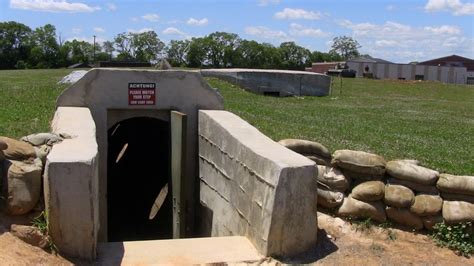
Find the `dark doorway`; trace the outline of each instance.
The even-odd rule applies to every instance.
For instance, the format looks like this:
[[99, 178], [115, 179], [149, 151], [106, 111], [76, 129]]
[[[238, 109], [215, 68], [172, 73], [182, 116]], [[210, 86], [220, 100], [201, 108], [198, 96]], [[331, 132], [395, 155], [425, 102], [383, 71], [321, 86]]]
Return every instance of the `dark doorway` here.
[[[107, 194], [108, 216], [108, 241], [112, 242], [117, 241], [146, 240], [155, 239], [167, 239], [172, 238], [172, 212], [170, 172], [170, 126], [169, 122], [147, 117], [138, 117], [121, 121], [113, 126], [108, 131], [108, 165]], [[151, 208], [161, 190], [168, 182], [169, 192], [163, 204], [154, 219], [150, 220], [149, 216]]]

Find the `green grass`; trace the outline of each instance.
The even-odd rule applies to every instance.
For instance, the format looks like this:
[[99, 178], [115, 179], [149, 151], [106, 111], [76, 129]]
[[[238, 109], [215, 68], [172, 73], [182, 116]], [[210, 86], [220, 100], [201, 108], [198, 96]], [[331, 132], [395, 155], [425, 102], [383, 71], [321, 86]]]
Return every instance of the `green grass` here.
[[215, 79], [209, 79], [210, 86], [219, 89], [225, 100], [225, 108], [237, 114], [276, 141], [286, 138], [299, 138], [320, 142], [333, 151], [340, 149], [350, 149], [366, 151], [382, 155], [388, 160], [399, 158], [418, 159], [425, 165], [443, 172], [455, 174], [474, 174], [474, 86], [450, 85], [434, 82], [387, 81], [362, 79], [343, 79], [343, 88], [339, 90], [339, 82], [335, 82], [335, 89], [330, 97], [295, 97], [281, 98], [255, 95], [228, 83]]
[[56, 99], [64, 88], [56, 83], [64, 76], [70, 73], [71, 69], [59, 69], [57, 70], [10, 70], [0, 71], [0, 135], [3, 135], [16, 138], [33, 133], [49, 131], [49, 123], [54, 113]]
[[[449, 85], [433, 82], [417, 82], [387, 81], [360, 79], [343, 79], [342, 94], [337, 81], [331, 97], [296, 97], [278, 98], [255, 95], [228, 83], [215, 79], [208, 79], [211, 86], [219, 89], [224, 97], [226, 109], [235, 113], [255, 126], [268, 136], [277, 141], [284, 138], [301, 138], [320, 142], [333, 151], [339, 149], [353, 149], [376, 153], [384, 156], [387, 160], [399, 158], [409, 158], [418, 159], [427, 166], [441, 171], [456, 174], [474, 174], [474, 87], [470, 86]], [[0, 71], [0, 134], [16, 138], [33, 133], [48, 131], [50, 121], [54, 112], [56, 99], [65, 87], [57, 84], [60, 79], [72, 71], [67, 69], [56, 70], [22, 70]]]

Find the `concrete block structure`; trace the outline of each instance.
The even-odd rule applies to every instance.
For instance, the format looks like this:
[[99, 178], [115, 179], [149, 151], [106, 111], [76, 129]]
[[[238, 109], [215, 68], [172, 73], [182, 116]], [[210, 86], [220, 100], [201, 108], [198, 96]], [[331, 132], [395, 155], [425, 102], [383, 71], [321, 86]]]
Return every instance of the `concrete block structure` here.
[[326, 75], [306, 72], [302, 71], [274, 70], [252, 69], [206, 69], [201, 71], [201, 74], [206, 77], [213, 77], [220, 78], [243, 87], [248, 90], [258, 94], [278, 96], [328, 96], [330, 88], [330, 77]]
[[317, 184], [314, 177], [316, 169], [314, 162], [274, 142], [249, 124], [230, 112], [222, 111], [199, 111], [199, 158], [200, 180], [200, 200], [203, 205], [211, 210], [212, 216], [210, 224], [212, 236], [223, 236], [240, 235], [247, 236], [262, 254], [268, 256], [293, 256], [315, 246], [317, 234], [317, 225], [316, 194]]
[[[223, 98], [204, 81], [198, 71], [177, 71], [93, 69], [62, 93], [57, 102], [58, 107], [52, 125], [53, 133], [66, 133], [72, 137], [55, 146], [47, 157], [44, 191], [50, 233], [61, 254], [91, 260], [96, 259], [98, 247], [108, 258], [140, 261], [138, 247], [149, 244], [151, 248], [166, 246], [154, 240], [203, 236], [246, 236], [261, 254], [275, 256], [291, 256], [305, 251], [316, 243], [317, 222], [316, 217], [316, 187], [314, 162], [277, 144], [234, 114], [223, 111]], [[167, 191], [155, 217], [149, 215], [165, 187]], [[244, 260], [249, 253], [246, 244], [239, 240], [237, 243], [247, 251], [237, 256]], [[197, 230], [199, 224], [204, 231]]]
[[69, 134], [71, 138], [55, 145], [47, 158], [44, 179], [44, 191], [46, 210], [48, 217], [49, 233], [53, 241], [60, 249], [63, 254], [84, 258], [95, 259], [96, 253], [97, 239], [99, 228], [98, 167], [98, 148], [96, 140], [96, 128], [89, 109], [78, 107], [59, 107], [56, 112], [52, 124], [52, 133]]

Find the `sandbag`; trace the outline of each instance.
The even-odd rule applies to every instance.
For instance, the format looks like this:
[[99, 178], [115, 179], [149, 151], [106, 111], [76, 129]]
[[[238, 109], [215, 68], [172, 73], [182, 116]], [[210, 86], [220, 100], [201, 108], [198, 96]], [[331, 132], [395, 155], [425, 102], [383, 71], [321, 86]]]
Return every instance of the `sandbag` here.
[[320, 188], [318, 188], [317, 193], [318, 196], [317, 203], [319, 205], [326, 208], [332, 208], [340, 206], [343, 202], [344, 198], [344, 194], [339, 192], [335, 192]]
[[386, 166], [387, 174], [395, 178], [409, 181], [425, 185], [433, 185], [437, 182], [439, 175], [438, 171], [433, 170], [404, 161], [389, 161]]
[[8, 146], [8, 148], [3, 151], [5, 158], [12, 160], [19, 160], [17, 161], [25, 160], [31, 158], [35, 158], [36, 156], [35, 150], [31, 144], [21, 141], [20, 141], [5, 137], [0, 137], [0, 141], [4, 141]]
[[354, 188], [351, 193], [352, 197], [355, 199], [363, 201], [377, 201], [383, 199], [385, 186], [383, 182], [379, 181], [370, 181], [359, 184], [355, 187]]
[[419, 216], [432, 216], [437, 214], [441, 211], [443, 203], [443, 199], [440, 196], [436, 195], [420, 194], [415, 196], [414, 204], [410, 207], [410, 211], [418, 215]]
[[402, 209], [394, 207], [387, 206], [386, 211], [387, 217], [391, 220], [397, 223], [408, 227], [414, 229], [419, 230], [423, 228], [423, 223], [420, 217], [419, 217], [411, 212], [407, 209]]
[[409, 188], [416, 192], [430, 194], [439, 194], [439, 190], [433, 185], [424, 185], [409, 181], [405, 180], [402, 180], [394, 178], [391, 178], [387, 180], [389, 184], [395, 184], [404, 186]]
[[410, 207], [413, 203], [415, 198], [415, 196], [412, 190], [404, 186], [398, 185], [388, 184], [385, 188], [384, 201], [387, 205], [395, 207], [400, 208]]
[[423, 222], [424, 227], [428, 230], [432, 231], [433, 230], [435, 225], [439, 223], [443, 223], [443, 219], [442, 215], [438, 215], [434, 216], [430, 216], [422, 217], [421, 218]]
[[0, 141], [0, 151], [6, 150], [8, 147], [7, 143], [3, 140], [1, 138]]
[[34, 162], [30, 163], [18, 161], [7, 161], [6, 165], [7, 179], [7, 188], [6, 207], [9, 214], [16, 215], [20, 215], [25, 214], [32, 210], [36, 205], [40, 196], [41, 182], [42, 164], [39, 159], [35, 159]]
[[331, 158], [331, 154], [327, 148], [321, 144], [316, 142], [306, 140], [296, 139], [284, 139], [277, 142], [285, 147], [303, 155], [316, 155], [319, 157], [325, 158], [330, 160]]
[[33, 134], [26, 136], [22, 137], [20, 140], [31, 144], [34, 146], [48, 145], [51, 146], [63, 140], [63, 138], [57, 134], [51, 133], [36, 133], [38, 134]]
[[456, 201], [464, 201], [472, 203], [474, 203], [474, 196], [462, 194], [449, 193], [445, 192], [441, 192], [441, 198], [442, 196], [443, 200]]
[[315, 162], [317, 165], [330, 166], [331, 159], [327, 159], [316, 155], [305, 155], [307, 158]]
[[360, 201], [349, 196], [349, 197], [344, 198], [344, 202], [337, 212], [337, 215], [344, 217], [361, 218], [370, 218], [375, 221], [382, 222], [386, 221], [385, 207], [381, 201], [366, 202]]
[[346, 191], [349, 187], [350, 183], [350, 179], [345, 177], [342, 173], [342, 172], [337, 169], [333, 167], [329, 167], [318, 165], [317, 164], [318, 172], [317, 180], [322, 183], [328, 186], [331, 190], [335, 191], [342, 192]]
[[332, 164], [342, 168], [358, 174], [367, 175], [367, 177], [382, 177], [385, 173], [385, 166], [386, 162], [382, 157], [378, 155], [360, 151], [344, 150], [336, 150], [333, 156]]
[[474, 196], [474, 176], [459, 176], [447, 174], [441, 174], [439, 179], [436, 185], [439, 190], [443, 192], [463, 194]]
[[460, 201], [449, 201], [445, 200], [443, 203], [442, 216], [446, 223], [451, 224], [459, 223], [464, 222], [474, 222], [474, 204], [472, 203]]
[[50, 151], [51, 151], [52, 147], [48, 145], [41, 145], [43, 146], [35, 147], [34, 147], [36, 155], [37, 159], [38, 157], [42, 162], [44, 166], [46, 162], [46, 158]]
[[414, 164], [416, 165], [420, 165], [420, 162], [418, 160], [412, 159], [398, 159], [395, 161], [402, 161], [408, 163]]

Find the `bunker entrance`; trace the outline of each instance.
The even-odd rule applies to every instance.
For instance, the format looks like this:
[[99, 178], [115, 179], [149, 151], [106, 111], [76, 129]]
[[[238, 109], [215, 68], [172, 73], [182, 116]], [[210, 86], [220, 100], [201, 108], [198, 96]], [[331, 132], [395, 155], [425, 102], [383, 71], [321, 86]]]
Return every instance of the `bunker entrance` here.
[[[173, 220], [171, 176], [171, 155], [170, 122], [152, 118], [138, 117], [121, 121], [113, 126], [108, 131], [108, 174], [107, 187], [108, 241], [120, 241], [162, 239], [168, 239], [173, 237]], [[152, 209], [155, 205], [154, 216]], [[159, 207], [154, 203], [158, 202]]]

